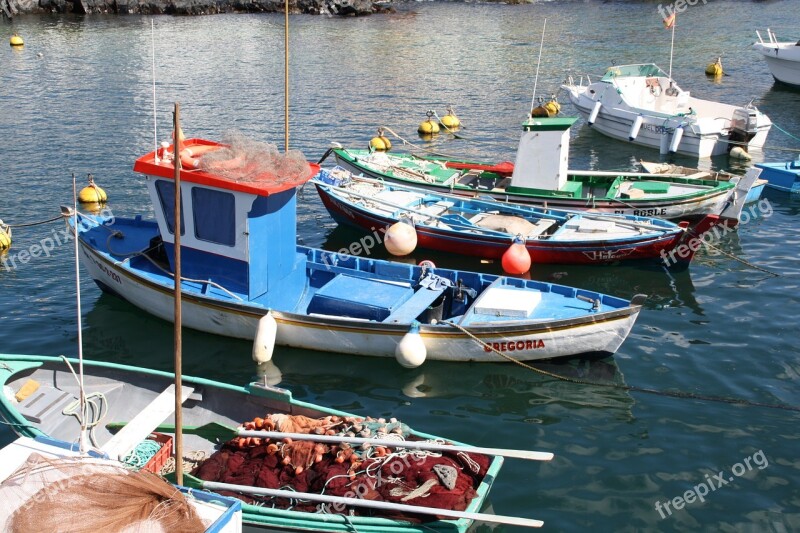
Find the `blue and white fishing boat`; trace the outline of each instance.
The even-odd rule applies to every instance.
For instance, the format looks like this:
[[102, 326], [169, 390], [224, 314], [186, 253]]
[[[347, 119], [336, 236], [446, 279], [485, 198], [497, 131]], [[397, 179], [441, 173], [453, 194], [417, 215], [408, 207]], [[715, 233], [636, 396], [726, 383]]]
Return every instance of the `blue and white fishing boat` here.
[[[276, 324], [275, 344], [351, 354], [399, 358], [402, 364], [415, 367], [426, 359], [497, 362], [508, 360], [498, 352], [509, 352], [518, 360], [544, 359], [593, 352], [614, 353], [628, 335], [645, 299], [638, 295], [631, 301], [591, 291], [542, 282], [455, 270], [435, 269], [312, 249], [296, 245], [296, 188], [314, 176], [320, 167], [276, 156], [254, 158], [236, 147], [191, 138], [179, 149], [182, 204], [182, 293], [184, 325], [197, 330], [244, 339], [254, 339], [260, 319], [269, 314]], [[83, 214], [78, 228], [83, 265], [100, 287], [165, 320], [173, 320], [174, 224], [174, 148], [169, 145], [138, 158], [133, 169], [145, 176], [155, 213], [155, 222], [139, 217], [108, 220]], [[276, 161], [270, 170], [258, 167], [264, 161]], [[370, 249], [354, 242], [353, 253], [357, 244], [367, 255]]]
[[313, 182], [323, 203], [336, 221], [370, 232], [377, 228], [386, 228], [403, 220], [413, 223], [418, 245], [430, 249], [485, 258], [501, 259], [515, 240], [523, 242], [533, 264], [557, 263], [564, 264], [611, 264], [623, 261], [662, 259], [680, 247], [687, 251], [678, 265], [684, 269], [695, 256], [686, 243], [700, 236], [719, 221], [716, 215], [708, 215], [690, 229], [688, 221], [682, 225], [658, 218], [557, 210], [449, 195], [354, 175], [341, 167], [323, 169]]
[[800, 192], [800, 158], [795, 160], [786, 162], [773, 162], [757, 163], [755, 166], [763, 170], [761, 176], [768, 181], [767, 187], [787, 192], [796, 193]]

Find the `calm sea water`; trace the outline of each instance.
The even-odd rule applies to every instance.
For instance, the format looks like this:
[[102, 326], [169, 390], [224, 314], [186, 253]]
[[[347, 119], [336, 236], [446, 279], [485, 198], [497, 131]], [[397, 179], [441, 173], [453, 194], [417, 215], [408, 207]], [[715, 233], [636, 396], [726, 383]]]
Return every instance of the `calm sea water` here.
[[[490, 497], [496, 513], [542, 518], [553, 531], [681, 530], [800, 531], [800, 413], [785, 410], [681, 399], [563, 382], [513, 366], [427, 363], [417, 370], [400, 369], [393, 361], [280, 349], [274, 357], [283, 384], [299, 398], [363, 414], [396, 416], [418, 428], [480, 445], [553, 451], [557, 457], [547, 465], [508, 461]], [[542, 24], [548, 22], [538, 84], [538, 94], [552, 95], [566, 75], [601, 74], [607, 65], [651, 60], [667, 69], [671, 34], [662, 28], [656, 2], [562, 2], [515, 5], [403, 3], [395, 14], [353, 19], [291, 16], [291, 146], [318, 160], [331, 140], [364, 147], [379, 125], [387, 126], [411, 142], [423, 144], [414, 131], [427, 110], [453, 104], [466, 126], [461, 140], [443, 134], [431, 144], [440, 152], [496, 160], [513, 158], [520, 123], [530, 103]], [[731, 397], [754, 402], [800, 406], [800, 355], [797, 320], [800, 315], [800, 198], [767, 192], [768, 207], [718, 244], [724, 250], [778, 274], [776, 278], [718, 254], [703, 252], [687, 272], [674, 274], [634, 267], [592, 268], [536, 266], [532, 275], [627, 297], [642, 292], [651, 296], [628, 340], [613, 358], [539, 365], [564, 375], [654, 389]], [[142, 179], [131, 172], [134, 158], [153, 148], [152, 19], [135, 16], [29, 17], [1, 24], [3, 36], [18, 31], [27, 43], [22, 51], [0, 46], [0, 130], [2, 137], [3, 220], [19, 223], [48, 218], [71, 199], [70, 175], [91, 173], [110, 192], [112, 210], [120, 216], [151, 212]], [[231, 129], [283, 146], [283, 17], [279, 15], [225, 15], [189, 18], [155, 17], [158, 140], [167, 138], [172, 102], [180, 101], [186, 135], [217, 138]], [[771, 28], [784, 38], [800, 39], [800, 4], [796, 1], [746, 2], [717, 0], [691, 7], [678, 18], [673, 73], [680, 84], [699, 96], [743, 105], [751, 99], [782, 128], [800, 137], [800, 92], [775, 86], [762, 59], [749, 49], [757, 29]], [[12, 353], [75, 354], [76, 318], [71, 248], [65, 246], [11, 270], [0, 269], [0, 351]], [[85, 351], [86, 357], [170, 369], [172, 327], [100, 292], [85, 276], [82, 282]], [[253, 374], [249, 343], [185, 330], [184, 372], [241, 384]], [[638, 159], [658, 159], [659, 153], [606, 139], [589, 130], [582, 120], [572, 129], [571, 168], [629, 169]], [[299, 202], [299, 234], [304, 244], [339, 249], [359, 235], [334, 226], [310, 187]], [[663, 517], [654, 507], [720, 474], [727, 483]], [[800, 143], [773, 128], [763, 159], [796, 157]], [[16, 230], [12, 254], [29, 248], [61, 227], [52, 225]], [[412, 259], [497, 272], [499, 265], [417, 251]], [[728, 75], [716, 83], [705, 78], [703, 67], [720, 55]], [[704, 163], [741, 170], [742, 166], [724, 158]]]

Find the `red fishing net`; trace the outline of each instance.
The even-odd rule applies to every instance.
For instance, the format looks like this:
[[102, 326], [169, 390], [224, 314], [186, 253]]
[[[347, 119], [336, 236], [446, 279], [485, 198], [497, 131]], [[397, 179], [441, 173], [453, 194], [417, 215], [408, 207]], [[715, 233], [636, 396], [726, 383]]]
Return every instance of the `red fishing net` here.
[[[374, 446], [327, 445], [309, 441], [302, 441], [237, 438], [225, 444], [195, 471], [196, 476], [207, 481], [365, 499], [462, 511], [467, 508], [488, 469], [490, 458], [484, 455], [462, 452], [435, 452]], [[398, 422], [368, 419], [331, 417], [316, 419], [298, 416], [273, 415], [244, 424], [247, 429], [273, 429], [284, 432], [309, 433], [419, 440], [409, 435], [408, 428]], [[320, 512], [321, 504], [314, 502], [229, 493], [222, 493], [253, 503], [306, 512]], [[327, 505], [324, 511], [335, 513], [376, 514], [365, 508]], [[380, 511], [381, 516], [416, 521], [436, 519], [430, 516], [418, 516]]]

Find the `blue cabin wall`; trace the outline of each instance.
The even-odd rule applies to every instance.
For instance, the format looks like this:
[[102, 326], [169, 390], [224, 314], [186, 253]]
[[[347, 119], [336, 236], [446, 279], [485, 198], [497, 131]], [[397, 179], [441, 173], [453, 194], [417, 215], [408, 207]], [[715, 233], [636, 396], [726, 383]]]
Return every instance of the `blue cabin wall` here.
[[[182, 196], [182, 277], [215, 282], [257, 304], [273, 306], [279, 303], [285, 310], [301, 299], [306, 282], [306, 255], [297, 253], [296, 236], [296, 193], [294, 189], [264, 196], [184, 182], [181, 184]], [[173, 226], [174, 182], [148, 176], [148, 186], [167, 257], [173, 273], [175, 263]], [[206, 199], [198, 202], [203, 195]]]
[[302, 296], [306, 278], [306, 255], [297, 253], [296, 232], [296, 193], [295, 188], [282, 192], [256, 198], [248, 215], [248, 223], [249, 289], [248, 296], [251, 301], [258, 299], [260, 303], [269, 306], [279, 302], [284, 310], [295, 304]]

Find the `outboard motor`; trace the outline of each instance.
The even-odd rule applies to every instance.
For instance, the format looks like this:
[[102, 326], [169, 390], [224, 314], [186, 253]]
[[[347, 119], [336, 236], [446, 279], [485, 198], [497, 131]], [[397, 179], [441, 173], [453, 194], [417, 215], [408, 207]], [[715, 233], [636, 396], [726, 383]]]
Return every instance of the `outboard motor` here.
[[744, 149], [750, 141], [758, 133], [758, 111], [752, 104], [745, 107], [739, 107], [734, 110], [730, 131], [729, 138], [732, 143], [728, 145], [728, 152], [739, 143]]

